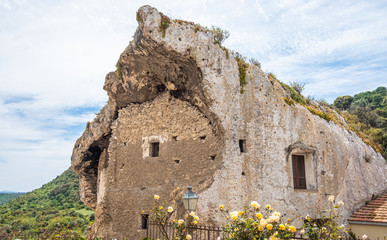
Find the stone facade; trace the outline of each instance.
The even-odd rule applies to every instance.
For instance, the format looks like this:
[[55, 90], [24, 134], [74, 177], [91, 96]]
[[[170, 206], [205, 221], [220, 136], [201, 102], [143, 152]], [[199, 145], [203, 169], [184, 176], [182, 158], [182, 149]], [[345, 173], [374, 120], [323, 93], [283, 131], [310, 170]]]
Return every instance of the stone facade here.
[[[269, 78], [260, 68], [251, 65], [247, 69], [245, 92], [240, 94], [239, 72], [236, 61], [214, 42], [213, 34], [206, 29], [188, 22], [171, 21], [164, 35], [158, 25], [166, 17], [152, 7], [144, 6], [137, 13], [139, 25], [133, 40], [120, 57], [117, 71], [107, 74], [104, 89], [108, 92], [109, 101], [75, 144], [72, 160], [72, 168], [79, 174], [81, 199], [96, 211], [95, 235], [120, 238], [140, 239], [144, 232], [141, 228], [141, 211], [150, 209], [153, 203], [153, 195], [157, 194], [174, 205], [180, 215], [183, 211], [180, 198], [189, 184], [200, 197], [197, 211], [202, 223], [218, 225], [223, 221], [218, 209], [220, 203], [233, 210], [240, 209], [251, 201], [256, 199], [261, 205], [269, 203], [276, 209], [287, 213], [296, 224], [301, 224], [301, 218], [307, 214], [318, 219], [317, 213], [327, 207], [327, 195], [333, 195], [346, 203], [344, 213], [346, 217], [373, 195], [386, 191], [386, 161], [355, 134], [340, 126], [314, 115], [304, 107], [297, 104], [290, 106], [284, 100], [286, 93], [279, 83]], [[295, 189], [293, 185], [292, 155], [303, 155], [305, 160], [306, 189]], [[240, 143], [246, 144], [241, 152]]]

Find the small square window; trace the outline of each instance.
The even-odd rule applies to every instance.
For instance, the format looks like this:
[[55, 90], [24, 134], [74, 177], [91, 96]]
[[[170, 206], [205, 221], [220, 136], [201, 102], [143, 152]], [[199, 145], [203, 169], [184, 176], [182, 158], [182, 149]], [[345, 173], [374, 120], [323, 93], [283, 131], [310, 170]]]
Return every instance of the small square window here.
[[246, 153], [247, 151], [246, 145], [246, 141], [245, 139], [241, 139], [239, 140], [239, 144], [240, 152], [242, 153]]
[[150, 143], [150, 157], [158, 157], [159, 155], [159, 142], [154, 142]]

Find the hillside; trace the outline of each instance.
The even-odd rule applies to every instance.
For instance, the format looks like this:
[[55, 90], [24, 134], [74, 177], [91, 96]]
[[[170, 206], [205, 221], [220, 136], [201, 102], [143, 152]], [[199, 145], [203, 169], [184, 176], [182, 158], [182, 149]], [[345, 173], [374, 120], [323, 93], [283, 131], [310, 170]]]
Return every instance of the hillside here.
[[333, 105], [345, 119], [350, 128], [356, 132], [367, 143], [374, 147], [374, 149], [380, 152], [387, 160], [387, 91], [386, 87], [379, 87], [373, 91], [362, 92], [354, 95], [353, 97], [348, 95], [336, 98]]
[[25, 195], [25, 193], [0, 193], [0, 205], [1, 205], [8, 202], [21, 196]]
[[0, 233], [13, 233], [20, 232], [23, 234], [30, 234], [44, 231], [53, 232], [59, 232], [64, 230], [73, 234], [82, 235], [88, 227], [93, 222], [94, 216], [93, 211], [85, 206], [80, 201], [78, 189], [79, 180], [76, 174], [70, 168], [53, 180], [39, 188], [7, 203], [0, 206]]

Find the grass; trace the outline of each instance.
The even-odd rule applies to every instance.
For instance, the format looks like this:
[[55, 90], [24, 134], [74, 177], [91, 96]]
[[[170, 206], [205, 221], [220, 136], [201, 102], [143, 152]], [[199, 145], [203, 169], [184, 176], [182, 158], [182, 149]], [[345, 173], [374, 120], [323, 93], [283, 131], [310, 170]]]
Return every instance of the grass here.
[[162, 36], [164, 39], [166, 32], [166, 30], [169, 26], [171, 22], [170, 18], [169, 17], [162, 14], [161, 15], [161, 20], [159, 26], [159, 32], [162, 32]]
[[335, 112], [329, 105], [325, 104], [316, 105], [311, 100], [306, 98], [296, 91], [290, 86], [280, 81], [276, 77], [273, 73], [269, 73], [268, 77], [270, 81], [277, 81], [290, 96], [292, 98], [284, 97], [283, 100], [290, 106], [294, 105], [297, 103], [303, 106], [311, 113], [327, 121], [327, 122], [332, 121], [338, 125], [346, 129], [347, 131], [356, 133], [363, 141], [365, 143], [373, 148], [377, 152], [383, 153], [383, 149], [381, 145], [376, 143], [369, 138], [362, 130], [365, 126], [359, 120], [355, 121], [351, 118], [350, 114], [340, 113], [345, 120], [345, 122], [342, 121]]
[[123, 78], [122, 70], [120, 65], [117, 61], [116, 68], [117, 68], [116, 72], [117, 76], [121, 79]]
[[136, 20], [140, 23], [144, 22], [143, 21], [143, 20], [140, 14], [137, 12], [136, 16]]
[[94, 211], [86, 209], [80, 209], [75, 211], [85, 216], [91, 216], [94, 212]]
[[248, 64], [246, 62], [244, 57], [240, 54], [236, 52], [234, 52], [234, 57], [238, 65], [238, 69], [239, 73], [241, 90], [240, 91], [242, 95], [244, 92], [244, 87], [247, 83], [246, 78], [246, 69], [248, 68]]

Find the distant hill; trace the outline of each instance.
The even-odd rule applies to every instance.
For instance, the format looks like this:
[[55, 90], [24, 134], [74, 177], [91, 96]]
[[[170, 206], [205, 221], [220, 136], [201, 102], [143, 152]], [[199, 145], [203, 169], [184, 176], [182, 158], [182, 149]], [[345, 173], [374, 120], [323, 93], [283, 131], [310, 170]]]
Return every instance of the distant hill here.
[[372, 91], [362, 92], [354, 95], [353, 97], [348, 95], [336, 98], [333, 105], [345, 119], [349, 126], [367, 143], [371, 145], [374, 149], [378, 151], [387, 159], [387, 87], [379, 87]]
[[25, 195], [25, 193], [21, 193], [5, 192], [7, 193], [3, 192], [0, 192], [0, 205], [1, 205], [21, 196]]
[[55, 232], [61, 232], [71, 233], [71, 236], [79, 236], [84, 235], [85, 231], [94, 220], [94, 214], [92, 210], [84, 205], [80, 200], [78, 186], [79, 180], [76, 174], [70, 168], [53, 180], [39, 188], [20, 197], [12, 200], [7, 203], [0, 205], [0, 233], [11, 233], [20, 232], [23, 234], [31, 234], [44, 231]]

